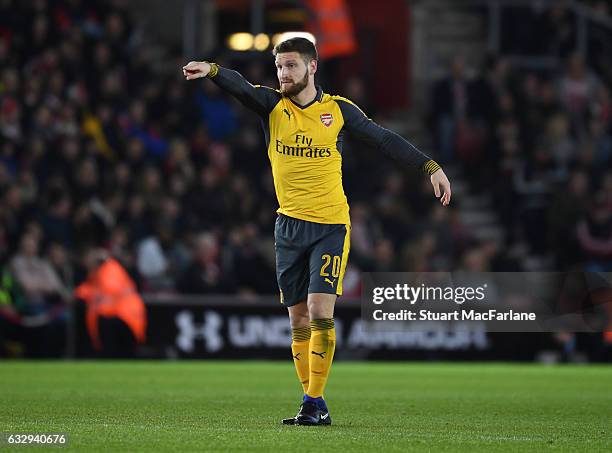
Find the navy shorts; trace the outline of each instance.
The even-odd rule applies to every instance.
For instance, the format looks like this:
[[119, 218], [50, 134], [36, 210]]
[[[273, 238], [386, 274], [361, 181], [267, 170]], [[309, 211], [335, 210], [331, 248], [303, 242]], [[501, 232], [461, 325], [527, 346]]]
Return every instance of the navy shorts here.
[[281, 296], [281, 303], [288, 307], [306, 300], [308, 293], [322, 293], [342, 295], [342, 283], [348, 259], [350, 244], [350, 225], [338, 224], [322, 224], [297, 219], [279, 214], [275, 226], [276, 273]]

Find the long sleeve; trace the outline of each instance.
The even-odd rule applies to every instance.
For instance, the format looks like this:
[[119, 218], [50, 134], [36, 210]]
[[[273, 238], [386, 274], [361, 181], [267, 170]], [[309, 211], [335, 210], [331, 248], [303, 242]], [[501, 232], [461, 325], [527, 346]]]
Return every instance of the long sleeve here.
[[209, 77], [212, 81], [222, 89], [237, 98], [241, 103], [261, 116], [265, 116], [269, 114], [281, 98], [281, 94], [272, 88], [251, 84], [237, 71], [231, 70], [215, 65], [215, 70]]
[[335, 97], [344, 118], [344, 126], [353, 137], [379, 150], [386, 155], [403, 163], [411, 167], [420, 169], [427, 174], [431, 175], [441, 167], [428, 156], [420, 151], [413, 145], [398, 134], [383, 127], [371, 120], [353, 103], [343, 98]]

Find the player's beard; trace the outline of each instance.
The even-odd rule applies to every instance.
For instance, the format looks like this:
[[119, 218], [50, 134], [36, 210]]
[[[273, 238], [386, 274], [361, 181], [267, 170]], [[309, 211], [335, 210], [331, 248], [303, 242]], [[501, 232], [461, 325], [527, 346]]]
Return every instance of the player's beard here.
[[299, 81], [295, 83], [291, 84], [289, 88], [284, 89], [281, 83], [281, 93], [288, 97], [296, 96], [303, 90], [307, 87], [309, 80], [309, 73], [307, 69], [304, 77]]

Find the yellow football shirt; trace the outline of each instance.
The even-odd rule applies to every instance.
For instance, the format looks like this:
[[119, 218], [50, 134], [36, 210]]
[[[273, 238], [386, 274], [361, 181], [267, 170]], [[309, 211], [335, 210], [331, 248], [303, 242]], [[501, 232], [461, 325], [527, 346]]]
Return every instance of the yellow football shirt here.
[[342, 184], [342, 154], [344, 150], [344, 137], [346, 132], [391, 156], [431, 174], [441, 167], [403, 138], [371, 121], [356, 105], [342, 97], [325, 94], [319, 86], [315, 99], [302, 107], [276, 90], [266, 87], [250, 85], [238, 72], [219, 67], [211, 78], [216, 84], [236, 97], [246, 106], [259, 114], [261, 118], [274, 180], [275, 191], [279, 204], [278, 212], [287, 216], [311, 222], [327, 224], [350, 224], [349, 208]]

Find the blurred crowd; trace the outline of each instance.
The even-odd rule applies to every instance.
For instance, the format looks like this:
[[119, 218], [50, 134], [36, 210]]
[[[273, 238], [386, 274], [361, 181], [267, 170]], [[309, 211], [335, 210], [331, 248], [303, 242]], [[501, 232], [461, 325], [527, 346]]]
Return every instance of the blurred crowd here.
[[[612, 31], [591, 25], [585, 56], [575, 53], [577, 34], [575, 16], [563, 1], [546, 8], [536, 5], [504, 9], [502, 50], [513, 56], [490, 56], [481, 71], [472, 75], [461, 57], [455, 58], [449, 66], [448, 76], [436, 82], [432, 87], [430, 125], [442, 163], [460, 164], [470, 183], [474, 194], [484, 194], [493, 200], [496, 213], [505, 231], [503, 246], [509, 257], [541, 257], [539, 270], [561, 270], [612, 272], [612, 69], [607, 48], [612, 42]], [[610, 1], [588, 2], [597, 14], [610, 20]], [[521, 261], [512, 259], [511, 270], [522, 270]]]
[[[82, 258], [93, 249], [107, 249], [128, 271], [141, 292], [204, 294], [276, 294], [273, 233], [276, 201], [259, 119], [209, 82], [183, 82], [180, 69], [184, 62], [178, 52], [162, 53], [127, 12], [125, 1], [35, 0], [27, 2], [0, 0], [0, 267], [2, 271], [0, 306], [12, 303], [23, 313], [37, 315], [67, 301], [88, 273]], [[554, 270], [585, 264], [589, 269], [610, 271], [612, 252], [612, 157], [610, 79], [596, 76], [580, 56], [568, 54], [564, 68], [546, 73], [517, 71], [502, 57], [492, 58], [477, 78], [467, 78], [461, 60], [454, 61], [449, 77], [437, 82], [432, 90], [432, 125], [441, 163], [462, 168], [476, 191], [490, 192], [505, 230], [504, 241], [478, 241], [461, 221], [458, 198], [453, 209], [443, 209], [433, 197], [429, 179], [398, 167], [357, 142], [348, 147], [344, 157], [344, 181], [353, 220], [351, 260], [344, 285], [347, 296], [359, 295], [359, 271], [494, 270], [521, 270], [525, 253], [554, 257]], [[276, 87], [272, 63], [247, 63], [218, 54], [218, 62], [237, 68], [251, 81]], [[367, 91], [360, 78], [352, 78], [341, 93], [368, 109]]]

